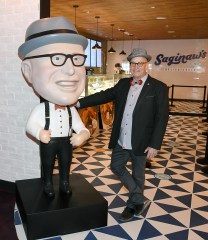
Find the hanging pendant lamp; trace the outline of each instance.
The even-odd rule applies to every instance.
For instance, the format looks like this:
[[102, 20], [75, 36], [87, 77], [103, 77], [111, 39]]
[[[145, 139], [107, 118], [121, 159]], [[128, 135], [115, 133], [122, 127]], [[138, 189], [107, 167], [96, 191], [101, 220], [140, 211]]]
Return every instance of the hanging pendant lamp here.
[[134, 34], [129, 34], [129, 35], [131, 38], [131, 51], [132, 53], [133, 45], [133, 40]]
[[75, 10], [75, 21], [74, 19], [75, 23], [74, 24], [76, 28], [76, 9], [80, 6], [78, 5], [73, 5], [73, 6]]
[[123, 50], [118, 54], [121, 55], [126, 55], [125, 51], [124, 50], [124, 34], [125, 30], [123, 29], [119, 31], [123, 32], [123, 39], [122, 48]]
[[112, 32], [111, 43], [111, 48], [107, 51], [110, 53], [114, 53], [117, 52], [113, 49], [112, 45], [113, 37], [113, 30], [114, 24], [111, 24], [112, 28]]
[[[96, 39], [96, 44], [91, 48], [96, 50], [98, 49], [101, 49], [101, 47], [98, 43]], [[97, 20], [97, 38], [98, 36], [98, 20], [100, 17], [99, 16], [95, 16], [95, 17]]]
[[110, 53], [116, 53], [116, 52], [112, 47], [107, 51]]

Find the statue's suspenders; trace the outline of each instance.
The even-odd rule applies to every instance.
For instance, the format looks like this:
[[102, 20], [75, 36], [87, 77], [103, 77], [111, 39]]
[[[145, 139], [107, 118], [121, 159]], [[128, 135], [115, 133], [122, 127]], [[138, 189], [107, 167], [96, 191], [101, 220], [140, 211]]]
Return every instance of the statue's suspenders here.
[[[49, 129], [50, 121], [50, 115], [49, 106], [49, 102], [47, 101], [43, 102], [45, 103], [45, 125], [44, 129], [47, 130]], [[70, 132], [69, 136], [71, 136], [72, 130], [72, 118], [71, 111], [69, 106], [67, 106], [67, 108], [69, 116], [69, 134]]]
[[48, 130], [49, 129], [50, 121], [50, 117], [49, 106], [49, 102], [47, 101], [43, 102], [45, 103], [45, 125], [44, 130]]
[[70, 106], [67, 106], [68, 113], [69, 117], [69, 136], [73, 135], [72, 134], [72, 118]]

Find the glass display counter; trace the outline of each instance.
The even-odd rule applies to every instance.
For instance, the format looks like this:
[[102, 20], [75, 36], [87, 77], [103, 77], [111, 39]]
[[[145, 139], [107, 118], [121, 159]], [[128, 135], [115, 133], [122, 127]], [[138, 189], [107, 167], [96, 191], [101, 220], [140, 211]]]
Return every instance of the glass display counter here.
[[108, 102], [110, 103], [103, 104], [99, 106], [87, 107], [88, 108], [78, 109], [78, 112], [86, 128], [90, 131], [90, 135], [92, 136], [97, 134], [98, 133], [100, 129], [109, 129], [112, 125], [114, 117], [114, 106], [113, 102]]
[[115, 85], [114, 80], [114, 75], [90, 75], [92, 76], [87, 76], [87, 84], [88, 86], [87, 91], [88, 89], [87, 95], [90, 95], [94, 93], [99, 92], [106, 89], [114, 86]]
[[97, 133], [99, 129], [99, 120], [98, 115], [99, 111], [98, 106], [94, 106], [92, 107], [85, 108], [81, 109], [78, 109], [79, 114], [86, 128], [90, 131], [90, 135], [93, 135]]
[[[91, 107], [83, 109], [79, 109], [79, 113], [81, 117], [81, 118], [85, 125], [89, 130], [91, 134], [92, 135], [96, 134], [99, 130], [100, 129], [106, 129], [110, 127], [112, 125], [114, 117], [114, 107], [113, 102], [109, 102], [98, 107]], [[85, 89], [83, 93], [81, 94], [80, 98], [96, 93], [114, 86], [121, 78], [130, 77], [130, 75], [112, 74], [100, 75], [102, 74], [95, 74], [97, 75], [93, 75], [87, 76]]]
[[97, 92], [100, 92], [101, 90], [105, 90], [109, 88], [114, 86], [120, 79], [125, 77], [129, 77], [130, 75], [112, 74], [93, 74], [95, 75], [91, 75], [87, 76], [86, 83], [85, 91], [82, 93], [82, 97], [85, 96], [87, 96]]

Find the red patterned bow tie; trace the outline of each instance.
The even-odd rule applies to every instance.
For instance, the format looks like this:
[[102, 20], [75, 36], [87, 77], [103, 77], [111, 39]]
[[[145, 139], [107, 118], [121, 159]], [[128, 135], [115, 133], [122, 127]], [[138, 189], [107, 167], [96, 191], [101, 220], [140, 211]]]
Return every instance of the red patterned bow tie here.
[[132, 80], [130, 82], [131, 87], [132, 86], [136, 84], [142, 85], [143, 81], [141, 79], [135, 82]]
[[62, 106], [55, 104], [55, 110], [59, 109], [66, 110], [66, 106]]

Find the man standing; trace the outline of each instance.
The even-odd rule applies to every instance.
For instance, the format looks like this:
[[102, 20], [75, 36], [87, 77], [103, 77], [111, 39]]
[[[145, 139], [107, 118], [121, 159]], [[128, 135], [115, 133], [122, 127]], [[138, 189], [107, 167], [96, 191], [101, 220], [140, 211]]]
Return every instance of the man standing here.
[[[111, 161], [111, 169], [113, 173], [117, 175], [120, 180], [129, 192], [129, 197], [125, 208], [120, 217], [120, 221], [128, 221], [132, 219], [134, 215], [140, 215], [149, 206], [150, 201], [145, 199], [144, 195], [145, 169], [146, 160], [156, 156], [161, 146], [168, 122], [169, 114], [168, 87], [165, 84], [149, 76], [146, 71], [147, 65], [151, 58], [144, 49], [136, 48], [127, 58], [130, 63], [130, 70], [133, 77], [121, 79], [114, 87], [79, 100], [77, 106], [82, 108], [94, 105], [103, 104], [114, 100], [115, 107], [115, 115], [109, 144], [109, 148], [113, 149]], [[130, 158], [132, 165], [132, 174], [126, 168], [126, 164]]]
[[69, 174], [72, 157], [72, 146], [78, 146], [88, 139], [90, 135], [88, 130], [82, 122], [76, 109], [69, 106], [77, 101], [85, 87], [85, 82], [86, 76], [84, 64], [87, 56], [84, 54], [84, 50], [87, 46], [88, 42], [86, 38], [78, 34], [77, 30], [67, 18], [61, 17], [48, 18], [41, 19], [34, 22], [29, 26], [26, 32], [25, 42], [19, 47], [18, 52], [19, 56], [22, 61], [22, 72], [25, 78], [39, 96], [47, 101], [39, 104], [34, 108], [30, 115], [27, 123], [26, 130], [32, 136], [40, 141], [40, 153], [42, 169], [43, 187], [45, 194], [52, 199], [55, 195], [52, 178], [55, 159], [57, 156], [59, 165], [59, 184], [60, 192], [69, 195], [72, 191], [69, 179]]

